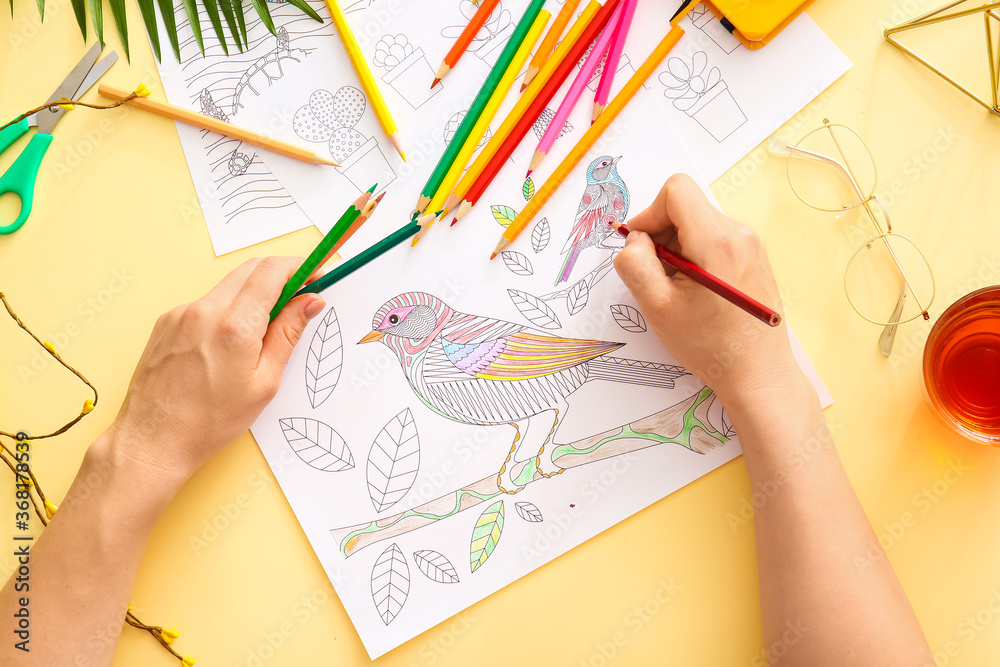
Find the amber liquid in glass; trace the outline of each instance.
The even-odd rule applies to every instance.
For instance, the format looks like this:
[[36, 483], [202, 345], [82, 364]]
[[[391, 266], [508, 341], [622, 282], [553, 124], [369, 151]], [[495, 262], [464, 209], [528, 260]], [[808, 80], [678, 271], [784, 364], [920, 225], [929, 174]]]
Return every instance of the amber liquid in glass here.
[[929, 351], [928, 360], [933, 381], [932, 393], [936, 394], [938, 408], [967, 429], [989, 437], [1000, 437], [1000, 308], [972, 307], [954, 318], [943, 330]]

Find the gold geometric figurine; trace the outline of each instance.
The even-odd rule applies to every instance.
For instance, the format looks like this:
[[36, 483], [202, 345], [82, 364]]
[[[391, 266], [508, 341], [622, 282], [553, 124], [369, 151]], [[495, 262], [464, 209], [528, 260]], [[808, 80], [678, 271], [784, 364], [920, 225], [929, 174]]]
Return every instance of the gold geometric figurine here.
[[[971, 8], [949, 11], [959, 5], [966, 4], [970, 0], [958, 0], [899, 25], [884, 31], [885, 38], [893, 45], [919, 62], [994, 114], [1000, 116], [1000, 96], [997, 91], [1000, 86], [1000, 49], [995, 42], [1000, 34], [1000, 1], [988, 2]], [[927, 60], [911, 48], [900, 43], [895, 34], [974, 15], [982, 13], [984, 22], [991, 94], [991, 100], [985, 99]], [[955, 45], [960, 48], [960, 44]]]

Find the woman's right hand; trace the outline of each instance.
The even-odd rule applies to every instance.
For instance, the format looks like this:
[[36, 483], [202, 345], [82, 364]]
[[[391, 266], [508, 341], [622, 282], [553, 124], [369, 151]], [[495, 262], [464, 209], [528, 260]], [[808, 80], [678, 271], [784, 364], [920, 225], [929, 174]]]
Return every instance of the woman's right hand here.
[[684, 174], [675, 174], [665, 184], [651, 206], [627, 222], [631, 232], [624, 248], [615, 259], [616, 269], [666, 350], [717, 393], [725, 404], [769, 384], [799, 382], [803, 376], [794, 360], [785, 324], [770, 327], [657, 259], [653, 241], [664, 245], [762, 303], [781, 312], [780, 298], [767, 256], [756, 232], [715, 210], [694, 180]]

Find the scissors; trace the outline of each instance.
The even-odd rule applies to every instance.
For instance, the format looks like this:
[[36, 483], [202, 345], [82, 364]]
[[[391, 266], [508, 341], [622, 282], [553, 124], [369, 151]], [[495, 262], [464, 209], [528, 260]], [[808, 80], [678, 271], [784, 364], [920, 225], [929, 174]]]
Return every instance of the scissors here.
[[[42, 160], [52, 140], [52, 131], [67, 109], [60, 107], [53, 107], [38, 112], [0, 131], [0, 155], [32, 127], [36, 127], [37, 131], [13, 163], [0, 178], [0, 195], [11, 193], [20, 198], [21, 208], [19, 216], [12, 224], [0, 225], [0, 234], [9, 234], [15, 232], [26, 222], [31, 212], [35, 184]], [[119, 58], [113, 51], [98, 63], [102, 47], [98, 42], [84, 56], [46, 102], [53, 102], [64, 98], [76, 99], [96, 83]]]

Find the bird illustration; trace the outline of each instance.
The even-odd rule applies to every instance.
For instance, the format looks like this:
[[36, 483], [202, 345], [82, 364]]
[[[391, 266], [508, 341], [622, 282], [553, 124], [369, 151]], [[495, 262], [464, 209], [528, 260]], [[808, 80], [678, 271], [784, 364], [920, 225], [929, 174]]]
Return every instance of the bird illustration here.
[[561, 253], [568, 254], [558, 274], [555, 284], [567, 281], [579, 256], [584, 249], [591, 247], [605, 248], [604, 242], [614, 231], [612, 224], [625, 222], [629, 206], [629, 190], [617, 172], [617, 165], [621, 157], [602, 156], [594, 160], [587, 169], [587, 184], [575, 218], [575, 224]]
[[624, 343], [554, 337], [536, 332], [521, 324], [459, 312], [429, 293], [409, 292], [394, 297], [380, 307], [373, 318], [372, 329], [359, 343], [381, 341], [397, 356], [412, 390], [429, 409], [453, 421], [474, 425], [509, 424], [515, 428], [514, 442], [497, 476], [498, 487], [506, 493], [517, 493], [503, 488], [502, 476], [521, 439], [521, 426], [540, 414], [553, 411], [550, 431], [535, 456], [535, 467], [545, 478], [562, 470], [547, 474], [540, 471], [541, 454], [553, 437], [561, 414], [568, 408], [567, 398], [588, 381], [603, 380], [659, 388], [673, 388], [675, 379], [688, 373], [681, 367], [606, 356]]

